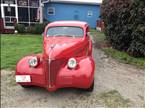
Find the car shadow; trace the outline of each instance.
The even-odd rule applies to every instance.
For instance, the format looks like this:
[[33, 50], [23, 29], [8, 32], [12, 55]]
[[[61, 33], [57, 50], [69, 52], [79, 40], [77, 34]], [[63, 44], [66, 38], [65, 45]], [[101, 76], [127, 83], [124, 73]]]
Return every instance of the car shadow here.
[[66, 94], [71, 94], [82, 95], [82, 94], [87, 96], [92, 92], [88, 92], [82, 89], [76, 88], [62, 88], [55, 90], [57, 91], [50, 92], [45, 88], [34, 86], [33, 86], [29, 88], [23, 88], [22, 87], [23, 91], [31, 93], [29, 92], [33, 92], [34, 94], [34, 92], [38, 94], [38, 93], [41, 94], [45, 94], [43, 95], [48, 94], [56, 96], [55, 95], [57, 96], [63, 94], [63, 95]]

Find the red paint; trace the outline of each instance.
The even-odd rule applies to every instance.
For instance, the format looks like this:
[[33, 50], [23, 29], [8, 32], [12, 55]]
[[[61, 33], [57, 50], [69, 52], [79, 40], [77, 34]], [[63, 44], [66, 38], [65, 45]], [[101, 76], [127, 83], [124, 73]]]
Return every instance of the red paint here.
[[[0, 34], [3, 34], [1, 33], [6, 34], [13, 34], [15, 30], [16, 29], [6, 29], [4, 26], [4, 22], [2, 18], [0, 20]], [[16, 18], [14, 21], [14, 26], [16, 23]]]
[[[73, 21], [57, 21], [59, 22], [50, 23], [45, 29], [43, 41], [43, 53], [41, 54], [27, 56], [21, 59], [18, 63], [16, 67], [16, 75], [30, 75], [33, 82], [29, 83], [20, 83], [18, 84], [25, 85], [34, 85], [43, 87], [49, 90], [50, 91], [54, 91], [58, 89], [59, 88], [69, 87], [82, 88], [86, 89], [90, 87], [93, 82], [94, 78], [94, 72], [95, 66], [94, 61], [92, 57], [92, 42], [87, 34], [88, 24], [83, 22]], [[52, 38], [54, 37], [46, 37], [46, 32], [49, 27], [53, 27], [55, 26], [74, 26], [83, 28], [84, 32], [84, 36], [80, 38], [66, 37], [58, 37]], [[28, 61], [32, 56], [37, 56], [40, 60], [39, 64], [37, 67], [33, 68], [29, 66]], [[76, 59], [78, 64], [76, 65], [78, 66], [74, 69], [69, 69], [67, 65], [68, 59], [72, 57]], [[53, 50], [51, 50], [52, 44], [53, 46]]]
[[0, 29], [0, 34], [2, 34], [4, 29], [3, 21], [4, 20], [0, 19], [0, 26], [1, 24]]
[[103, 30], [104, 30], [105, 26], [103, 21], [101, 20], [97, 20], [96, 27], [102, 28], [100, 29]]

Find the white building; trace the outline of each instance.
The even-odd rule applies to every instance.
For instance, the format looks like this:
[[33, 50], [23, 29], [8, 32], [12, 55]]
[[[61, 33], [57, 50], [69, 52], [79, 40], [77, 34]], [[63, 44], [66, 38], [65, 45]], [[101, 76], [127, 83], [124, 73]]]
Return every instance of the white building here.
[[27, 26], [32, 25], [34, 25], [37, 21], [37, 13], [39, 12], [37, 12], [40, 5], [40, 0], [1, 0], [0, 3], [0, 18], [2, 23], [3, 21], [3, 25], [4, 29], [14, 29], [14, 20], [18, 22], [17, 23], [23, 24]]

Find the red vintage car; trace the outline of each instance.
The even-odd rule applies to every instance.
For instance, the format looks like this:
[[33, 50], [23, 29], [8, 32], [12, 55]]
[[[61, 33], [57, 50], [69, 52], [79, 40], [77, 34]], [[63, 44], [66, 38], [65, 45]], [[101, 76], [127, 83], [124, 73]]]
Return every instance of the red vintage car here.
[[59, 88], [64, 88], [68, 87], [75, 88], [80, 88], [88, 91], [92, 91], [94, 87], [94, 73], [95, 65], [94, 61], [92, 57], [92, 42], [89, 35], [89, 27], [87, 23], [86, 22], [74, 21], [59, 21], [48, 24], [45, 29], [43, 39], [43, 50], [42, 54], [30, 55], [23, 58], [17, 63], [16, 70], [16, 82], [22, 86], [22, 87], [37, 86], [43, 87], [47, 89], [49, 91], [54, 91], [58, 89]]

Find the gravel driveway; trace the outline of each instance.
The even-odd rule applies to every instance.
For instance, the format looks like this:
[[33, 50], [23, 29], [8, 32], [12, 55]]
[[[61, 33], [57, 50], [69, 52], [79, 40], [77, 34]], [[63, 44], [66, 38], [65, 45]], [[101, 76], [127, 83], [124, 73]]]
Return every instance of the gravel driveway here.
[[[20, 87], [21, 86], [15, 84], [15, 80], [14, 71], [6, 70], [2, 70], [1, 73], [1, 107], [4, 108], [109, 108], [107, 107], [114, 108], [120, 107], [127, 108], [125, 107], [134, 108], [145, 108], [145, 102], [144, 98], [145, 94], [145, 70], [138, 69], [133, 66], [125, 64], [120, 63], [117, 61], [111, 58], [106, 56], [102, 51], [98, 49], [94, 49], [94, 56], [96, 64], [95, 79], [95, 87], [93, 92], [89, 93], [82, 91], [74, 89], [61, 89], [55, 92], [49, 92], [46, 90], [42, 88], [32, 87], [34, 88], [24, 89]], [[108, 98], [110, 99], [108, 102]], [[118, 95], [113, 95], [116, 94]]]

